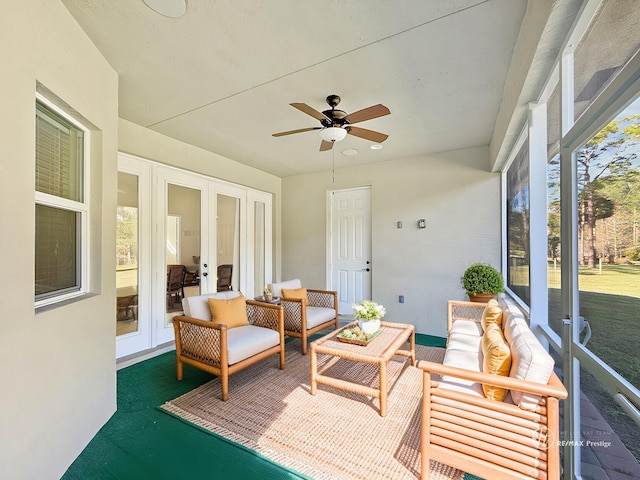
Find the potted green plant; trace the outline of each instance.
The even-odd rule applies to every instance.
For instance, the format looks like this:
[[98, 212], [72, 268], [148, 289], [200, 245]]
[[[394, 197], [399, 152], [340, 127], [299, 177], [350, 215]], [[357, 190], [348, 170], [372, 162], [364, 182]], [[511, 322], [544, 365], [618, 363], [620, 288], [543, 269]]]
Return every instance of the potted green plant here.
[[273, 300], [273, 295], [271, 290], [267, 285], [264, 289], [264, 293], [263, 297], [265, 301], [270, 302]]
[[495, 268], [490, 265], [481, 263], [476, 263], [468, 267], [461, 279], [461, 283], [471, 302], [472, 301], [486, 303], [498, 293], [504, 292], [504, 282], [501, 274]]
[[385, 307], [370, 300], [364, 300], [359, 303], [352, 304], [358, 324], [361, 331], [367, 334], [372, 334], [376, 332], [380, 329], [380, 323], [381, 319], [386, 313]]

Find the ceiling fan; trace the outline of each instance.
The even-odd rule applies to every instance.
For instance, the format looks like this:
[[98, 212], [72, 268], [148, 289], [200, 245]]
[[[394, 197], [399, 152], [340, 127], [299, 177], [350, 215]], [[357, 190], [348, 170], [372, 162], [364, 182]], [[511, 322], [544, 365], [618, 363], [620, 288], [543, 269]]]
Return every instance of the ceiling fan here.
[[311, 127], [277, 133], [272, 134], [276, 137], [316, 130], [320, 130], [322, 140], [319, 151], [331, 150], [335, 142], [343, 139], [349, 134], [378, 143], [381, 143], [387, 139], [388, 135], [378, 132], [354, 126], [353, 124], [377, 118], [391, 113], [389, 109], [382, 104], [378, 104], [349, 114], [336, 108], [342, 99], [337, 95], [329, 95], [326, 99], [327, 104], [332, 108], [320, 112], [304, 103], [291, 103], [290, 105], [320, 121], [321, 127]]

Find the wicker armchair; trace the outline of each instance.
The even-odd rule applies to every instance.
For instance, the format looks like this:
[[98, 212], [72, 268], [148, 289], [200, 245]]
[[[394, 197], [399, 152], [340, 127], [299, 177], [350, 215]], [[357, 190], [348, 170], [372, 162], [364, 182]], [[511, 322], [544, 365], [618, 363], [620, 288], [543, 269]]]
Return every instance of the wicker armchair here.
[[300, 279], [295, 279], [269, 285], [274, 296], [281, 298], [281, 304], [284, 309], [284, 316], [285, 334], [302, 339], [302, 354], [306, 356], [308, 345], [308, 336], [330, 327], [338, 329], [338, 307], [337, 292], [333, 291], [313, 289], [307, 289], [308, 304], [307, 299], [289, 298], [283, 298], [282, 289], [297, 289], [302, 287]]
[[228, 400], [228, 382], [229, 376], [247, 367], [272, 355], [279, 355], [279, 368], [284, 369], [285, 358], [284, 341], [284, 327], [283, 310], [281, 306], [268, 304], [251, 300], [245, 301], [250, 325], [228, 328], [227, 325], [213, 324], [207, 298], [229, 299], [237, 297], [241, 293], [234, 291], [228, 291], [214, 294], [195, 296], [183, 299], [184, 316], [173, 317], [176, 345], [177, 379], [181, 381], [183, 374], [183, 362], [220, 377], [223, 401]]
[[232, 264], [225, 264], [217, 266], [217, 290], [218, 292], [222, 291], [233, 290], [232, 284], [233, 266]]

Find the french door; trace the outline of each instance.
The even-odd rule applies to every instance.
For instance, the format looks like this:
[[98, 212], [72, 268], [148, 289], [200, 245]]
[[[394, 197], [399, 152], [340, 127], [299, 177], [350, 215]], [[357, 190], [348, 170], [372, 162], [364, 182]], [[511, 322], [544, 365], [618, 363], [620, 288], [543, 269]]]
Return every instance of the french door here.
[[144, 208], [145, 202], [151, 195], [151, 165], [127, 156], [120, 156], [119, 161], [116, 230], [116, 357], [122, 357], [151, 347], [151, 284], [151, 249], [147, 248], [151, 241], [151, 229], [152, 221], [150, 208]]
[[167, 167], [157, 167], [157, 194], [155, 258], [154, 264], [162, 267], [155, 268], [154, 285], [155, 337], [158, 344], [172, 341], [174, 337], [172, 318], [183, 314], [182, 301], [183, 297], [215, 291], [210, 276], [212, 272], [211, 261], [215, 262], [215, 250], [210, 248], [209, 229], [210, 208], [209, 195], [209, 181], [201, 176]]
[[154, 163], [125, 154], [120, 154], [119, 160], [116, 258], [117, 309], [116, 314], [117, 336], [117, 358], [174, 341], [172, 317], [182, 314], [182, 299], [190, 296], [231, 289], [241, 291], [249, 298], [257, 296], [272, 279], [272, 207], [270, 194]]

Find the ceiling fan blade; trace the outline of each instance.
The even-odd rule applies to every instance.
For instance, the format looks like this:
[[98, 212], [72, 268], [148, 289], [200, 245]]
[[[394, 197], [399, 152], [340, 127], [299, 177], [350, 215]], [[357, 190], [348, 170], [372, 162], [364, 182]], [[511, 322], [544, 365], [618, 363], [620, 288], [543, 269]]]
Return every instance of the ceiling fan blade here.
[[344, 118], [351, 124], [360, 122], [387, 115], [391, 113], [389, 109], [385, 106], [381, 104], [379, 104], [351, 113]]
[[331, 120], [327, 116], [304, 103], [291, 103], [290, 105], [299, 110], [321, 121], [324, 120]]
[[368, 140], [378, 143], [384, 142], [388, 137], [388, 135], [378, 132], [358, 127], [349, 126], [346, 129], [349, 134]]
[[323, 128], [321, 127], [310, 127], [306, 128], [300, 129], [289, 131], [288, 131], [277, 133], [272, 134], [272, 136], [277, 137], [293, 134], [305, 132], [315, 130], [319, 130]]
[[334, 142], [330, 142], [323, 140], [322, 140], [319, 151], [327, 151], [332, 149]]

